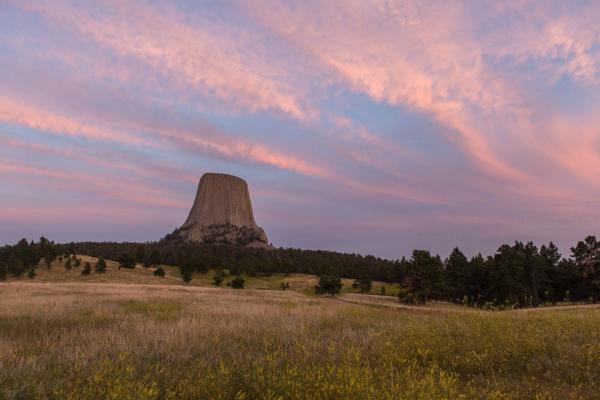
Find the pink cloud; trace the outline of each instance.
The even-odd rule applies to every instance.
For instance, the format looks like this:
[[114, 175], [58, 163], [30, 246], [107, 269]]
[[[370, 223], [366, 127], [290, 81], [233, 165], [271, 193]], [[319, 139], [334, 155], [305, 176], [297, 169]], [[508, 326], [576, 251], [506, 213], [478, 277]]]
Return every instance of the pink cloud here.
[[[365, 92], [376, 100], [429, 113], [438, 121], [458, 133], [463, 147], [482, 167], [499, 176], [511, 180], [525, 178], [525, 173], [496, 154], [490, 140], [478, 126], [473, 109], [485, 113], [507, 111], [522, 113], [520, 100], [505, 81], [487, 70], [472, 38], [458, 33], [455, 27], [465, 24], [464, 17], [450, 5], [439, 5], [427, 7], [409, 7], [402, 13], [383, 7], [373, 7], [364, 3], [345, 3], [343, 7], [336, 7], [330, 2], [320, 5], [319, 18], [310, 5], [290, 7], [281, 3], [269, 8], [253, 7], [258, 19], [298, 46], [302, 50], [320, 59], [325, 66], [338, 75], [354, 89]], [[323, 24], [320, 18], [330, 12], [335, 14], [328, 24]], [[366, 30], [366, 26], [378, 28]]]
[[34, 156], [45, 156], [57, 159], [67, 159], [93, 165], [104, 169], [106, 168], [119, 171], [121, 173], [132, 173], [140, 177], [153, 178], [162, 178], [167, 179], [172, 182], [174, 181], [197, 182], [198, 177], [188, 173], [183, 167], [177, 168], [156, 163], [146, 157], [134, 155], [135, 154], [121, 152], [117, 150], [111, 150], [110, 154], [105, 151], [97, 151], [96, 149], [83, 146], [77, 146], [71, 145], [67, 147], [63, 146], [60, 147], [45, 145], [12, 137], [3, 137], [0, 132], [0, 144], [8, 148], [18, 149], [26, 152]]
[[[220, 88], [209, 91], [215, 96], [236, 103], [236, 97], [228, 98], [232, 92], [243, 97], [243, 106], [252, 110], [257, 106], [263, 108], [277, 108], [305, 122], [308, 115], [315, 117], [314, 107], [306, 105], [305, 109], [294, 111], [283, 102], [279, 106], [261, 105], [261, 93], [253, 92], [246, 97], [247, 91], [258, 87], [277, 88], [297, 94], [303, 94], [288, 72], [272, 70], [271, 63], [261, 59], [266, 51], [259, 45], [238, 40], [244, 33], [223, 25], [215, 25], [211, 22], [201, 23], [204, 28], [192, 27], [183, 21], [183, 16], [171, 8], [160, 13], [150, 7], [138, 7], [134, 9], [117, 4], [100, 6], [99, 19], [91, 18], [89, 10], [84, 10], [63, 3], [60, 7], [22, 6], [27, 9], [40, 12], [51, 20], [59, 22], [123, 55], [141, 59], [154, 69], [173, 71], [172, 76], [183, 79], [189, 85], [204, 84]], [[149, 133], [157, 133], [164, 139], [171, 139], [183, 145], [190, 144], [229, 158], [262, 163], [331, 181], [349, 182], [348, 176], [339, 180], [339, 174], [331, 172], [332, 166], [318, 160], [307, 160], [272, 149], [265, 145], [239, 139], [229, 140], [222, 135], [213, 139], [206, 132], [190, 134], [179, 129], [154, 127]], [[375, 149], [382, 149], [391, 154], [395, 150], [400, 150], [401, 146], [381, 140], [378, 136], [361, 128], [353, 129], [353, 139]], [[234, 66], [238, 74], [250, 68], [264, 84], [245, 78], [218, 66], [213, 72], [197, 61], [208, 59], [209, 55], [224, 58], [216, 61], [227, 66]], [[398, 190], [396, 194], [421, 199], [431, 197], [394, 183]], [[343, 150], [336, 145], [340, 153], [368, 164], [367, 156]], [[271, 89], [263, 96], [275, 102], [283, 97]], [[347, 183], [356, 187], [368, 187], [371, 185], [359, 182]], [[386, 169], [384, 164], [370, 162], [372, 167]], [[135, 15], [135, 24], [123, 17], [130, 14]], [[197, 46], [206, 46], [201, 49], [190, 45], [190, 37]], [[134, 74], [126, 73], [118, 75], [130, 79]], [[132, 131], [145, 127], [134, 123]], [[108, 71], [101, 70], [96, 72], [108, 77]], [[244, 58], [243, 62], [236, 60], [241, 52]], [[206, 77], [192, 75], [214, 73]], [[77, 60], [71, 60], [68, 64], [77, 65]], [[286, 60], [285, 66], [289, 67], [290, 61]]]
[[100, 207], [93, 205], [87, 205], [71, 204], [69, 205], [54, 205], [42, 208], [36, 205], [0, 206], [0, 219], [4, 221], [23, 221], [27, 222], [36, 221], [36, 223], [43, 222], [49, 222], [56, 223], [57, 221], [64, 222], [70, 221], [79, 223], [84, 222], [96, 221], [105, 223], [118, 218], [119, 221], [127, 221], [130, 223], [136, 223], [142, 218], [147, 219], [157, 215], [150, 210], [137, 207], [133, 208], [125, 206], [117, 207], [109, 205], [104, 205]]
[[302, 105], [298, 93], [276, 77], [278, 73], [269, 62], [261, 61], [261, 55], [265, 50], [258, 41], [254, 41], [241, 29], [217, 24], [209, 18], [203, 18], [193, 26], [188, 24], [185, 16], [173, 7], [162, 7], [159, 11], [145, 4], [128, 5], [122, 2], [110, 1], [95, 6], [93, 11], [89, 8], [78, 7], [68, 2], [61, 1], [50, 4], [37, 3], [17, 4], [23, 8], [40, 13], [49, 19], [112, 49], [123, 56], [136, 58], [155, 70], [168, 74], [171, 78], [215, 96], [229, 103], [252, 111], [273, 109], [297, 118], [304, 118], [307, 112]]
[[80, 137], [92, 140], [100, 140], [117, 142], [122, 144], [149, 145], [148, 141], [128, 133], [116, 132], [101, 128], [93, 124], [86, 124], [68, 117], [63, 116], [50, 111], [26, 104], [20, 102], [13, 99], [0, 97], [0, 121], [26, 126], [38, 130], [50, 132], [54, 134], [63, 135], [74, 137]]
[[592, 184], [596, 188], [600, 188], [600, 177], [597, 172], [600, 168], [600, 118], [596, 115], [585, 116], [574, 120], [556, 111], [542, 124], [545, 134], [543, 138], [530, 132], [536, 132], [538, 127], [529, 126], [527, 137], [532, 148], [544, 155], [555, 165], [565, 169], [588, 184]]
[[[314, 61], [308, 69], [294, 68], [291, 72], [273, 67], [272, 49], [256, 40], [244, 38], [245, 29], [200, 16], [186, 16], [172, 7], [155, 8], [148, 4], [132, 7], [113, 2], [85, 9], [64, 1], [50, 8], [40, 4], [25, 6], [123, 56], [136, 58], [157, 71], [166, 71], [172, 77], [247, 110], [276, 109], [301, 120], [307, 116], [306, 94], [291, 75], [299, 72], [303, 79], [313, 76], [333, 82], [343, 82], [355, 90], [363, 91], [376, 100], [430, 114], [448, 129], [448, 137], [462, 147], [478, 167], [514, 185], [540, 184], [527, 168], [515, 161], [510, 149], [523, 143], [516, 130], [530, 112], [529, 101], [506, 77], [496, 73], [485, 58], [513, 57], [523, 63], [529, 57], [559, 59], [562, 72], [590, 80], [597, 71], [598, 59], [594, 49], [598, 38], [598, 27], [592, 24], [599, 9], [592, 5], [572, 16], [566, 16], [555, 20], [529, 5], [493, 6], [489, 14], [516, 13], [520, 19], [533, 14], [531, 28], [514, 30], [519, 39], [508, 45], [492, 34], [485, 33], [479, 38], [473, 35], [477, 23], [465, 7], [441, 2], [431, 4], [380, 2], [371, 4], [353, 3], [319, 2], [319, 13], [314, 13], [310, 3], [292, 6], [286, 3], [274, 2], [268, 7], [245, 3], [258, 20]], [[236, 156], [315, 176], [326, 177], [325, 166], [314, 167], [315, 160], [307, 161], [275, 153], [263, 145], [244, 143], [224, 146], [209, 140], [179, 135], [180, 139], [206, 148], [228, 157]], [[369, 152], [335, 145], [341, 153], [359, 162], [384, 170], [390, 161], [370, 159]], [[383, 149], [395, 147], [393, 142], [380, 140], [377, 136], [358, 131], [357, 138], [367, 145]], [[290, 67], [292, 59], [276, 60], [275, 65]], [[506, 133], [491, 132], [500, 124], [507, 126]], [[518, 121], [511, 126], [505, 122], [513, 116]]]
[[597, 22], [600, 15], [600, 5], [596, 2], [584, 2], [569, 8], [569, 2], [554, 1], [552, 5], [542, 6], [536, 2], [524, 3], [515, 3], [519, 6], [507, 9], [497, 8], [497, 19], [510, 20], [515, 21], [505, 30], [492, 32], [483, 39], [484, 45], [494, 50], [489, 55], [498, 59], [505, 58], [521, 65], [527, 63], [533, 66], [537, 76], [554, 82], [562, 76], [568, 76], [583, 85], [600, 83], [600, 51], [597, 45], [600, 40], [600, 27]]
[[[573, 8], [563, 1], [456, 2], [378, 1], [234, 2], [219, 6], [221, 14], [180, 4], [183, 9], [147, 2], [131, 5], [116, 1], [80, 3], [62, 0], [50, 4], [13, 2], [19, 8], [42, 16], [45, 28], [69, 42], [32, 36], [7, 41], [21, 60], [13, 63], [24, 68], [21, 94], [16, 83], [3, 85], [0, 101], [0, 121], [68, 137], [89, 139], [89, 143], [71, 143], [76, 151], [0, 137], [0, 143], [20, 151], [85, 162], [84, 151], [98, 174], [78, 172], [70, 182], [65, 171], [48, 166], [55, 175], [47, 175], [42, 166], [13, 161], [17, 166], [1, 165], [0, 174], [17, 182], [34, 182], [81, 192], [89, 179], [96, 193], [129, 205], [161, 206], [175, 207], [182, 202], [173, 191], [158, 191], [154, 177], [195, 182], [195, 172], [184, 166], [145, 161], [144, 145], [165, 153], [165, 159], [183, 159], [197, 167], [194, 156], [207, 156], [240, 167], [291, 171], [308, 179], [292, 177], [329, 200], [331, 209], [346, 200], [377, 215], [363, 226], [374, 229], [401, 225], [406, 215], [387, 219], [386, 209], [442, 209], [425, 215], [433, 233], [439, 224], [478, 226], [511, 224], [525, 231], [531, 221], [590, 221], [599, 192], [600, 140], [597, 115], [600, 62], [600, 7], [592, 1]], [[415, 115], [441, 138], [423, 137], [422, 142], [398, 128], [353, 109], [367, 103], [385, 118], [396, 110]], [[68, 99], [62, 98], [61, 84], [26, 81], [46, 60], [72, 84]], [[555, 96], [563, 85], [582, 92], [577, 105], [563, 106], [570, 98], [545, 98], [550, 91]], [[115, 157], [104, 158], [94, 147], [95, 141], [112, 141]], [[304, 192], [282, 195], [262, 189], [263, 195], [277, 202]], [[138, 179], [142, 180], [140, 193], [119, 195]], [[200, 116], [231, 123], [235, 128], [224, 129]], [[116, 145], [128, 145], [128, 152], [119, 152]], [[76, 92], [82, 82], [89, 91]], [[317, 193], [317, 205], [327, 204]], [[258, 132], [264, 120], [267, 131]], [[513, 210], [525, 211], [515, 217]]]
[[[129, 144], [131, 135], [114, 133], [136, 131], [140, 136], [139, 141], [154, 146], [164, 146], [170, 143], [185, 149], [199, 147], [211, 154], [216, 154], [230, 159], [246, 161], [269, 165], [317, 178], [345, 187], [354, 197], [385, 196], [416, 201], [437, 202], [436, 198], [394, 182], [384, 187], [345, 176], [316, 160], [307, 160], [278, 151], [274, 151], [264, 144], [249, 142], [237, 137], [231, 137], [206, 125], [200, 132], [191, 132], [176, 126], [147, 124], [144, 120], [113, 118], [111, 122], [115, 129], [108, 130], [85, 124], [78, 120], [82, 117], [65, 116], [6, 98], [0, 98], [0, 103], [3, 107], [0, 112], [0, 120], [69, 136], [108, 140]], [[98, 166], [133, 171], [142, 176], [147, 176], [153, 170], [134, 164], [95, 157], [88, 160]], [[358, 130], [359, 138], [375, 144], [381, 149], [384, 145], [378, 138], [364, 130]], [[50, 152], [48, 148], [27, 146], [23, 143], [4, 139], [5, 143], [13, 146], [28, 147], [32, 150]], [[92, 113], [83, 117], [95, 122], [102, 118]]]
[[[515, 78], [498, 72], [497, 65], [490, 62], [512, 57], [522, 63], [529, 59], [553, 61], [556, 67], [540, 61], [539, 66], [593, 84], [600, 65], [600, 28], [596, 21], [600, 16], [600, 9], [595, 3], [577, 10], [575, 15], [553, 19], [548, 12], [554, 7], [535, 7], [521, 4], [505, 9], [499, 7], [484, 11], [491, 20], [501, 13], [523, 20], [531, 19], [531, 24], [516, 25], [507, 36], [505, 31], [488, 33], [480, 21], [477, 6], [469, 7], [447, 2], [413, 3], [378, 2], [374, 4], [357, 2], [326, 2], [294, 4], [276, 2], [267, 8], [246, 2], [248, 12], [302, 51], [320, 60], [324, 69], [337, 76], [351, 89], [366, 93], [374, 100], [428, 114], [447, 129], [447, 139], [456, 143], [471, 157], [476, 167], [496, 177], [500, 190], [509, 189], [520, 195], [550, 195], [556, 188], [521, 160], [526, 156], [549, 168], [563, 167], [570, 171], [580, 171], [596, 165], [598, 133], [592, 131], [587, 139], [582, 135], [580, 143], [568, 156], [562, 145], [526, 146], [530, 141], [525, 135], [533, 135], [539, 143], [546, 141], [546, 124], [531, 120], [540, 102], [524, 91], [526, 76]], [[579, 122], [565, 120], [555, 125], [568, 125], [570, 130], [587, 131]], [[359, 162], [369, 162], [359, 151], [351, 153]], [[548, 158], [562, 161], [556, 166], [548, 162]], [[524, 126], [532, 129], [523, 132]]]
[[208, 151], [230, 159], [254, 162], [274, 166], [279, 168], [296, 172], [307, 176], [320, 177], [325, 175], [324, 167], [315, 162], [311, 162], [287, 153], [275, 150], [264, 144], [228, 135], [211, 126], [203, 126], [198, 133], [176, 126], [156, 125], [149, 126], [142, 122], [131, 120], [119, 120], [121, 125], [133, 130], [142, 130], [148, 134], [157, 136], [163, 140], [174, 143], [182, 148], [189, 148], [199, 147]]
[[[162, 126], [150, 126], [143, 122], [121, 119], [116, 122], [112, 122], [120, 131], [116, 131], [97, 127], [93, 122], [89, 124], [79, 121], [79, 117], [67, 116], [9, 99], [0, 97], [0, 121], [21, 125], [55, 134], [97, 140], [108, 140], [125, 144], [140, 144], [149, 145], [153, 147], [162, 146], [169, 142], [174, 142], [184, 147], [191, 145], [201, 146], [209, 152], [215, 153], [228, 158], [238, 159], [270, 165], [311, 176], [322, 176], [323, 172], [317, 165], [309, 163], [297, 157], [272, 150], [268, 146], [244, 141], [240, 138], [230, 138], [206, 125], [203, 132], [188, 132], [178, 128]], [[141, 138], [124, 132], [130, 131], [143, 132]], [[92, 121], [97, 121], [99, 117], [94, 117]]]
[[173, 200], [175, 194], [158, 187], [147, 186], [139, 182], [135, 184], [135, 190], [131, 190], [132, 183], [122, 179], [116, 180], [96, 174], [88, 174], [71, 171], [63, 171], [59, 169], [27, 164], [15, 159], [0, 158], [0, 174], [14, 178], [18, 184], [21, 177], [30, 178], [44, 178], [37, 182], [46, 183], [50, 179], [52, 188], [61, 187], [83, 193], [90, 193], [103, 196], [128, 203], [131, 205], [138, 204], [150, 206], [178, 208], [185, 209], [187, 206], [186, 202]]

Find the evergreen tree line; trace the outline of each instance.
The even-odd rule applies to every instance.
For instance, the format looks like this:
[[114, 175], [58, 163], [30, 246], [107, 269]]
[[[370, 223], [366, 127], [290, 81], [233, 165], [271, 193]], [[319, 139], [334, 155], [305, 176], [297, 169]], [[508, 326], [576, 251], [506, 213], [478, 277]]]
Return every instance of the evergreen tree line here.
[[265, 276], [275, 273], [296, 273], [315, 274], [333, 281], [339, 277], [355, 279], [356, 285], [364, 292], [370, 291], [372, 280], [401, 284], [400, 298], [408, 303], [423, 303], [429, 300], [443, 300], [478, 306], [523, 307], [562, 301], [599, 301], [600, 297], [600, 241], [594, 236], [589, 236], [572, 247], [570, 257], [565, 259], [552, 242], [539, 248], [532, 243], [516, 242], [512, 245], [505, 244], [499, 247], [495, 254], [485, 257], [480, 254], [468, 259], [457, 247], [445, 260], [425, 250], [414, 250], [411, 259], [389, 260], [376, 257], [326, 251], [283, 248], [270, 250], [218, 245], [201, 245], [169, 240], [144, 243], [88, 242], [57, 244], [42, 237], [37, 243], [23, 239], [16, 244], [0, 247], [0, 281], [10, 275], [17, 277], [27, 274], [35, 276], [35, 268], [45, 265], [49, 268], [54, 259], [65, 254], [79, 254], [119, 261], [120, 268], [134, 268], [137, 262], [147, 266], [176, 265], [189, 277], [195, 272], [205, 272], [211, 269], [226, 269], [233, 275]]

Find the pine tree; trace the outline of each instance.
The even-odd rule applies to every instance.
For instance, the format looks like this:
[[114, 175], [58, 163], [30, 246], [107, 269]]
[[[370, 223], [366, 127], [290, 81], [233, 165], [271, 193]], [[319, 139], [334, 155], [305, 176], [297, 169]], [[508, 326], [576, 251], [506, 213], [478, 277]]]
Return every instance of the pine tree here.
[[547, 291], [549, 283], [549, 279], [545, 272], [547, 271], [546, 260], [540, 255], [536, 246], [531, 241], [525, 245], [523, 254], [525, 267], [524, 268], [526, 276], [527, 276], [526, 281], [529, 288], [529, 305], [538, 306], [540, 301], [540, 297], [548, 297], [544, 295]]
[[172, 265], [176, 265], [177, 263], [177, 261], [174, 253], [172, 249], [169, 249], [163, 258], [162, 262], [163, 264]]
[[100, 256], [102, 257], [99, 257], [96, 264], [95, 265], [95, 272], [98, 273], [105, 273], [107, 266], [104, 257]]
[[332, 296], [338, 295], [343, 286], [339, 277], [335, 276], [328, 275], [324, 275], [320, 277], [319, 282], [315, 289], [316, 294], [328, 294]]
[[150, 266], [158, 266], [162, 264], [161, 256], [159, 251], [155, 249], [156, 250], [153, 250], [150, 256], [149, 261]]
[[445, 261], [445, 272], [448, 288], [448, 294], [452, 300], [459, 301], [467, 294], [467, 289], [470, 282], [470, 270], [469, 263], [465, 255], [457, 248], [455, 248]]
[[158, 267], [153, 273], [154, 276], [160, 277], [164, 277], [166, 274], [164, 270], [161, 266], [158, 266]]
[[544, 273], [548, 280], [546, 287], [547, 294], [545, 300], [550, 301], [554, 304], [561, 299], [564, 298], [564, 294], [566, 290], [565, 285], [567, 283], [567, 279], [559, 267], [562, 257], [557, 246], [551, 241], [547, 246], [543, 244], [540, 248], [540, 256], [544, 263]]
[[85, 276], [90, 275], [90, 274], [92, 270], [91, 265], [89, 262], [87, 262], [84, 264], [84, 268], [82, 270], [81, 275]]
[[222, 269], [217, 269], [214, 276], [213, 277], [213, 284], [216, 286], [220, 286], [224, 279], [225, 278], [224, 273]]
[[[48, 269], [51, 269], [51, 265], [54, 260], [56, 259], [57, 255], [55, 250], [54, 247], [48, 247], [44, 249], [42, 249], [43, 253], [44, 261]], [[47, 246], [52, 246], [51, 244]]]
[[8, 266], [8, 270], [12, 275], [16, 277], [20, 277], [25, 273], [26, 269], [24, 264], [21, 260], [21, 259], [17, 257], [13, 254], [11, 254], [6, 262]]
[[443, 283], [443, 264], [439, 256], [433, 257], [427, 250], [414, 250], [411, 260], [408, 264], [408, 268], [405, 280], [407, 287], [407, 291], [399, 293], [400, 299], [412, 304], [423, 304], [428, 300], [442, 298], [444, 286]]
[[571, 249], [575, 262], [580, 272], [581, 286], [581, 291], [595, 303], [600, 300], [600, 243], [595, 236], [587, 236], [584, 241], [580, 241], [576, 246]]
[[192, 280], [192, 276], [194, 271], [194, 266], [187, 262], [180, 266], [180, 270], [181, 276], [184, 282], [188, 283]]
[[72, 266], [72, 263], [70, 258], [67, 258], [67, 259], [64, 266], [67, 271], [71, 270]]
[[551, 241], [547, 246], [543, 244], [540, 248], [540, 254], [544, 259], [547, 265], [553, 267], [557, 266], [562, 257], [557, 246]]
[[0, 281], [5, 281], [7, 278], [8, 269], [5, 262], [1, 260], [0, 261]]
[[136, 263], [135, 259], [131, 255], [127, 253], [123, 253], [119, 259], [119, 268], [124, 268], [131, 269], [135, 268]]
[[358, 279], [358, 289], [359, 287], [361, 293], [368, 293], [371, 291], [372, 287], [372, 281], [368, 273], [369, 272], [366, 272], [361, 275]]
[[138, 263], [143, 263], [145, 259], [145, 253], [146, 253], [144, 245], [140, 245], [136, 247], [135, 262]]
[[25, 273], [25, 269], [28, 267], [35, 266], [39, 261], [39, 256], [33, 251], [32, 246], [26, 239], [21, 239], [17, 244], [14, 249], [15, 253], [14, 254], [21, 262], [24, 268], [21, 274]]

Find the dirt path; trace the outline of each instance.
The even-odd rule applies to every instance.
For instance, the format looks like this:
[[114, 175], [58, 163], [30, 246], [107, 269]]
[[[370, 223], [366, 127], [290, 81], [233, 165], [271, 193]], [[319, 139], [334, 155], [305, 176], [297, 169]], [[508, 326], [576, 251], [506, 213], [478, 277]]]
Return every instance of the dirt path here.
[[437, 303], [421, 306], [417, 306], [400, 303], [396, 297], [375, 295], [357, 294], [344, 294], [335, 299], [339, 301], [354, 304], [378, 308], [397, 309], [401, 310], [422, 311], [438, 312], [442, 311], [446, 312], [449, 311], [466, 312], [479, 311], [477, 310], [463, 306], [455, 305], [448, 303]]
[[[344, 294], [335, 299], [339, 301], [354, 304], [372, 307], [404, 310], [437, 312], [441, 311], [448, 312], [481, 312], [486, 310], [480, 309], [443, 302], [429, 304], [422, 306], [416, 306], [400, 303], [395, 297], [389, 296], [385, 296], [358, 294]], [[570, 305], [562, 305], [543, 307], [508, 310], [505, 312], [514, 312], [525, 313], [549, 311], [563, 311], [585, 309], [600, 309], [600, 304], [574, 304]]]

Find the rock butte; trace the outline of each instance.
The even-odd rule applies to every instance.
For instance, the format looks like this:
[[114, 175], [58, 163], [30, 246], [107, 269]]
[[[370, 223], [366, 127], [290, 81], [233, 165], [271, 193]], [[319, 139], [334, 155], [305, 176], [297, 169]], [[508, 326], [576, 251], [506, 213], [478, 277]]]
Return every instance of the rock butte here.
[[206, 173], [201, 177], [194, 203], [185, 223], [170, 236], [175, 239], [200, 243], [240, 245], [255, 247], [270, 247], [267, 237], [263, 229], [258, 226], [255, 221], [247, 183], [242, 179], [232, 175], [216, 173]]

